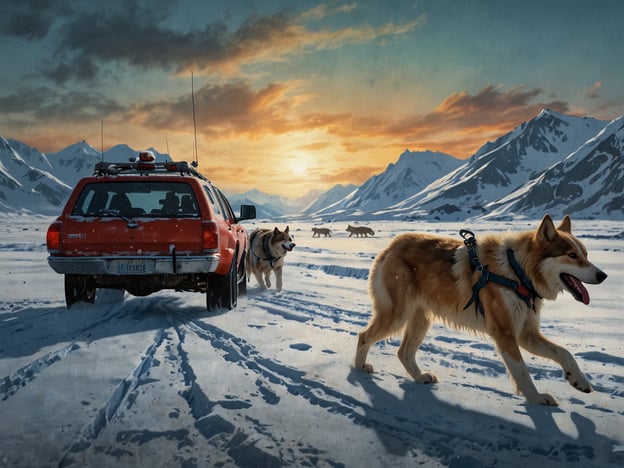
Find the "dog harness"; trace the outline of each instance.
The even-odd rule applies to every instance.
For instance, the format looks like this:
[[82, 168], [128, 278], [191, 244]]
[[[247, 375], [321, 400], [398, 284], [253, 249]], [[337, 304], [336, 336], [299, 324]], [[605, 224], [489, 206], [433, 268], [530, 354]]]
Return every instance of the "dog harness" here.
[[253, 255], [257, 260], [261, 260], [268, 261], [272, 269], [274, 268], [274, 264], [283, 257], [276, 257], [272, 254], [270, 245], [273, 235], [269, 236], [265, 236], [262, 243], [263, 251], [268, 258], [265, 258], [258, 256], [252, 247], [253, 245], [253, 241], [255, 237], [259, 231], [255, 231], [251, 234], [249, 243], [251, 247], [250, 246], [250, 250]]
[[518, 297], [524, 301], [528, 307], [535, 309], [534, 300], [541, 297], [535, 290], [531, 281], [528, 277], [515, 257], [512, 248], [506, 250], [508, 260], [519, 281], [516, 281], [490, 272], [487, 265], [482, 265], [476, 253], [476, 240], [473, 232], [465, 229], [461, 229], [460, 234], [468, 250], [471, 267], [472, 271], [477, 271], [481, 273], [481, 277], [478, 280], [472, 287], [472, 294], [471, 298], [464, 308], [465, 311], [473, 302], [475, 305], [475, 314], [478, 312], [485, 316], [484, 308], [480, 300], [479, 295], [480, 290], [487, 285], [490, 281], [496, 283], [514, 291]]

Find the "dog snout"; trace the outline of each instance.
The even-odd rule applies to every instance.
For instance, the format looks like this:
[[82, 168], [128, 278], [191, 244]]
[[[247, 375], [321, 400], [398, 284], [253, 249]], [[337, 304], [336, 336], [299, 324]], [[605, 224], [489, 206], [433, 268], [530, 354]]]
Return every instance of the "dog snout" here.
[[600, 270], [596, 273], [596, 279], [598, 284], [603, 282], [608, 276], [606, 273]]

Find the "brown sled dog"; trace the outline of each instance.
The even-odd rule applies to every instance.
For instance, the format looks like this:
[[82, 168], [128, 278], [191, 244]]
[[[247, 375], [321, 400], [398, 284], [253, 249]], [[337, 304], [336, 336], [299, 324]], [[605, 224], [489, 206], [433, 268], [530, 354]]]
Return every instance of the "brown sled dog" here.
[[347, 228], [344, 230], [350, 233], [348, 237], [352, 237], [354, 235], [357, 237], [368, 237], [369, 235], [374, 236], [375, 234], [374, 230], [368, 227], [364, 226], [352, 226], [349, 224]]
[[331, 229], [327, 228], [320, 228], [312, 227], [313, 235], [312, 237], [319, 237], [324, 234], [324, 237], [332, 237], [332, 233]]
[[289, 226], [282, 232], [276, 226], [273, 230], [267, 229], [257, 229], [252, 232], [249, 237], [249, 249], [247, 259], [247, 273], [248, 277], [253, 273], [261, 289], [271, 288], [270, 275], [272, 271], [275, 275], [277, 292], [282, 290], [282, 274], [284, 258], [288, 252], [292, 251], [296, 245], [293, 241], [289, 233]]
[[521, 355], [520, 347], [534, 354], [554, 360], [561, 365], [569, 383], [578, 390], [589, 393], [593, 388], [579, 368], [570, 352], [546, 339], [540, 331], [540, 314], [544, 299], [554, 300], [565, 289], [578, 301], [589, 304], [589, 295], [583, 283], [596, 284], [603, 282], [608, 275], [588, 261], [586, 248], [571, 232], [571, 220], [567, 215], [557, 229], [547, 214], [536, 231], [491, 235], [476, 240], [470, 231], [462, 231], [465, 240], [414, 233], [397, 236], [375, 259], [369, 281], [369, 291], [373, 304], [373, 314], [367, 328], [359, 334], [355, 362], [355, 367], [371, 374], [374, 368], [365, 361], [369, 350], [374, 343], [403, 329], [403, 336], [397, 356], [415, 381], [423, 383], [438, 382], [434, 374], [421, 371], [414, 357], [434, 319], [455, 327], [491, 336], [518, 390], [531, 404], [558, 405], [558, 401], [550, 394], [538, 392]]

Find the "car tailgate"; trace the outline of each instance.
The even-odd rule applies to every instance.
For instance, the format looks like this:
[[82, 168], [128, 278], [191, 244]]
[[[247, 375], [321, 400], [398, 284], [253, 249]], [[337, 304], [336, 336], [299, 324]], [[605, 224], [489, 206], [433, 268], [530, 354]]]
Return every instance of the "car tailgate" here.
[[171, 246], [175, 246], [176, 254], [181, 255], [197, 255], [202, 253], [201, 238], [201, 219], [196, 218], [162, 219], [139, 218], [129, 221], [113, 217], [90, 218], [69, 216], [63, 220], [61, 234], [61, 243], [62, 255], [67, 256], [134, 255], [166, 255], [171, 253]]

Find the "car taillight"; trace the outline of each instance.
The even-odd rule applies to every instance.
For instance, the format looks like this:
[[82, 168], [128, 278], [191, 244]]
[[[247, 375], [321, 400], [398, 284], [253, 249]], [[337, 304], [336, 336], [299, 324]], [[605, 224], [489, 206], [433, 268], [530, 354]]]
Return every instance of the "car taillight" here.
[[47, 248], [50, 253], [60, 253], [61, 249], [61, 222], [57, 221], [50, 225], [47, 231], [46, 238], [46, 242]]
[[207, 250], [213, 250], [218, 249], [219, 241], [218, 227], [215, 221], [203, 221], [202, 226], [202, 249]]

